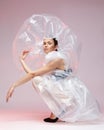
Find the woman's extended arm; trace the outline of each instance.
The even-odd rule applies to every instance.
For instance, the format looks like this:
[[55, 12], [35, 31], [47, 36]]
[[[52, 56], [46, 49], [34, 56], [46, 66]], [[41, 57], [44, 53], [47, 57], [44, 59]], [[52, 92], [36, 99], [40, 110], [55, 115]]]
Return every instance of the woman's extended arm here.
[[18, 80], [14, 83], [12, 85], [8, 91], [6, 98], [6, 102], [8, 102], [9, 98], [11, 97], [13, 93], [15, 88], [31, 80], [34, 76], [31, 74], [29, 73], [25, 75], [25, 76]]
[[65, 69], [63, 67], [64, 63], [63, 65], [63, 60], [61, 59], [56, 59], [52, 61], [47, 64], [41, 68], [36, 70], [37, 71], [31, 71], [31, 73], [27, 73], [24, 77], [15, 82], [10, 88], [7, 94], [6, 100], [8, 103], [9, 98], [11, 97], [13, 93], [15, 88], [27, 82], [33, 78], [33, 77], [42, 75], [46, 73], [53, 71], [51, 70], [60, 69]]

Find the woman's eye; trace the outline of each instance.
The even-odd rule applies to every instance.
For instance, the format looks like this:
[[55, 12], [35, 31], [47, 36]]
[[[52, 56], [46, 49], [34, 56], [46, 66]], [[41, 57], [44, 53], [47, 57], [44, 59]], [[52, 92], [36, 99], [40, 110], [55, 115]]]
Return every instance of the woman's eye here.
[[50, 45], [53, 43], [49, 42], [47, 43]]
[[46, 45], [45, 41], [43, 44], [44, 45]]

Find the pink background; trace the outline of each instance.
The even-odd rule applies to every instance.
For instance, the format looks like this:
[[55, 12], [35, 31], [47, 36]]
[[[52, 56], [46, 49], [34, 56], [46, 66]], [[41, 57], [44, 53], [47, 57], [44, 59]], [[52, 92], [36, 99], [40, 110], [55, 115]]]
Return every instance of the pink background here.
[[6, 94], [8, 89], [12, 83], [22, 76], [18, 70], [17, 69], [13, 61], [12, 48], [12, 44], [15, 37], [20, 27], [27, 18], [34, 14], [40, 14], [45, 13], [54, 15], [60, 18], [63, 22], [69, 26], [78, 37], [82, 43], [82, 48], [79, 68], [78, 75], [80, 78], [86, 85], [99, 102], [102, 110], [104, 109], [104, 1], [102, 0], [4, 0], [0, 1], [0, 74], [1, 72], [0, 79], [0, 109], [25, 109], [34, 110], [47, 111], [49, 110], [41, 98], [34, 90], [32, 86], [31, 82], [28, 83], [16, 89], [11, 99], [8, 104], [5, 101]]

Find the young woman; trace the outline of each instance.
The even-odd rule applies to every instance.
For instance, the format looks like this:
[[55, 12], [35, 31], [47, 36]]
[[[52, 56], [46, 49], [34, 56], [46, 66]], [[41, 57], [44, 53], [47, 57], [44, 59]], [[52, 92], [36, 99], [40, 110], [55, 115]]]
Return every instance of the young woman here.
[[7, 94], [6, 100], [8, 103], [9, 98], [11, 97], [13, 93], [15, 88], [27, 82], [32, 79], [34, 88], [35, 88], [37, 92], [41, 95], [43, 99], [50, 109], [51, 110], [51, 114], [49, 118], [44, 119], [45, 122], [55, 122], [59, 119], [63, 121], [69, 122], [82, 121], [88, 121], [97, 119], [100, 115], [100, 113], [98, 105], [96, 101], [91, 94], [87, 88], [83, 83], [83, 82], [79, 80], [76, 76], [73, 76], [73, 71], [67, 63], [67, 60], [64, 54], [60, 53], [60, 51], [58, 51], [58, 41], [54, 38], [45, 38], [43, 41], [43, 49], [46, 54], [45, 59], [45, 65], [41, 68], [34, 71], [33, 71], [26, 65], [25, 61], [24, 61], [29, 52], [30, 51], [23, 51], [22, 55], [20, 57], [20, 61], [24, 69], [27, 74], [22, 78], [13, 84], [10, 88]]

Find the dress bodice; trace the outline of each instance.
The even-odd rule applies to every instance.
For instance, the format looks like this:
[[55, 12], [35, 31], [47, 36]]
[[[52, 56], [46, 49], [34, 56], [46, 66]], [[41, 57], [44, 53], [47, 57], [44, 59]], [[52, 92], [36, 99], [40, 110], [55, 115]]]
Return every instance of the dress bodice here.
[[65, 69], [66, 70], [70, 68], [69, 66], [71, 65], [67, 64], [67, 60], [69, 60], [65, 57], [66, 56], [58, 51], [51, 51], [53, 52], [49, 52], [45, 57], [45, 63], [47, 63], [55, 59], [60, 58], [64, 60], [65, 67], [64, 65]]

